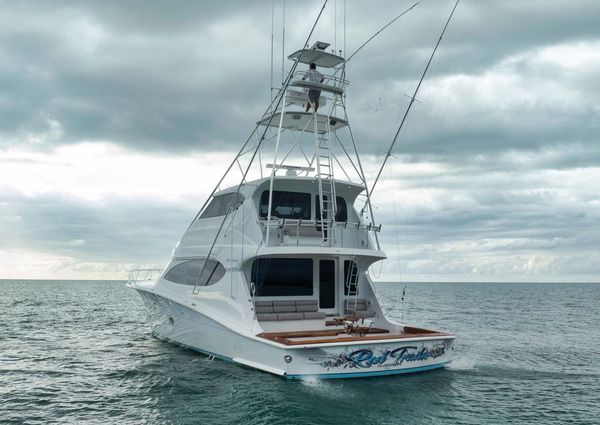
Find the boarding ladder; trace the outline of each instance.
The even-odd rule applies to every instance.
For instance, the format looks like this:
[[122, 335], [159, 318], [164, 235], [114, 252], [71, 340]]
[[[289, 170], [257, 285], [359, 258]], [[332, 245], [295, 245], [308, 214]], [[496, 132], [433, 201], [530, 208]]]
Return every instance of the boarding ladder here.
[[319, 226], [322, 233], [322, 242], [323, 246], [332, 246], [335, 239], [335, 233], [336, 199], [334, 174], [330, 141], [327, 136], [330, 132], [329, 116], [327, 116], [326, 131], [322, 133], [317, 132], [317, 116], [315, 113], [314, 118], [314, 125], [316, 165], [319, 195], [319, 205], [320, 209]]

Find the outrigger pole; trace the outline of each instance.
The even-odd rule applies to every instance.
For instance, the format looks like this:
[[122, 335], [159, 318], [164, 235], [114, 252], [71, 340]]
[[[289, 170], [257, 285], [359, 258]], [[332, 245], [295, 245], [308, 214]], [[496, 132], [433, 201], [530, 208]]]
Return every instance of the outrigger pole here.
[[[369, 206], [369, 211], [371, 222], [374, 223], [374, 216], [372, 206], [370, 202], [370, 193], [362, 165], [353, 134], [352, 133], [351, 127], [349, 127], [350, 135], [357, 160], [357, 164], [359, 168], [359, 175], [364, 185], [366, 197], [365, 206], [361, 211], [360, 215], [362, 216], [367, 206]], [[401, 17], [413, 10], [416, 6], [420, 4], [420, 1], [419, 1], [395, 17], [382, 27], [370, 37], [345, 60], [343, 68], [343, 75], [345, 75], [345, 67], [349, 60], [353, 57], [378, 35]], [[379, 239], [376, 231], [374, 234], [378, 249], [380, 249]], [[344, 44], [346, 39], [345, 32], [345, 6], [344, 9]]]
[[[448, 18], [436, 44], [424, 70], [421, 77], [403, 117], [385, 157], [369, 193], [372, 195], [376, 185], [379, 179], [388, 159], [391, 155], [391, 153], [410, 110], [416, 99], [417, 94], [426, 75], [433, 58], [438, 48], [460, 0], [457, 0]], [[365, 211], [366, 205], [361, 209], [361, 215]]]
[[[216, 244], [216, 242], [231, 211], [236, 202], [240, 189], [243, 184], [263, 141], [265, 140], [265, 136], [274, 115], [273, 113], [265, 126], [265, 128], [258, 142], [251, 158], [233, 197], [230, 202], [226, 212], [216, 233], [201, 270], [196, 281], [192, 292], [195, 293], [199, 282]], [[276, 111], [283, 100], [285, 91], [287, 90], [299, 61], [297, 59], [291, 68], [285, 81], [277, 96], [278, 100], [273, 110]], [[194, 222], [216, 191], [219, 186], [233, 165], [238, 159], [243, 149], [249, 142], [253, 134], [257, 131], [259, 124], [257, 124], [242, 148], [217, 185], [194, 220]], [[325, 0], [321, 9], [304, 44], [307, 45], [324, 10], [328, 0]], [[272, 101], [269, 108], [273, 105]]]
[[420, 4], [420, 1], [419, 1], [394, 18], [374, 34], [367, 40], [357, 49], [345, 60], [345, 63], [349, 62], [352, 57], [354, 56], [372, 40], [384, 30], [401, 17], [407, 13], [413, 10], [416, 6]]
[[[344, 61], [343, 71], [342, 71], [345, 76], [345, 66], [353, 56], [354, 56], [368, 44], [372, 40], [384, 30], [401, 17], [407, 13], [413, 10], [421, 2], [419, 1], [394, 18], [381, 28], [368, 39], [357, 49], [346, 59]], [[345, 30], [345, 16], [344, 18], [344, 32]], [[344, 44], [346, 39], [344, 34]], [[340, 70], [334, 72], [334, 76], [335, 74]], [[345, 6], [344, 8], [344, 15], [345, 13]]]
[[[227, 175], [241, 156], [250, 151], [244, 151], [249, 142], [257, 131], [261, 124], [257, 123], [236, 155], [231, 163], [230, 163], [225, 172], [208, 197], [194, 218], [189, 225], [187, 229], [191, 228], [192, 224], [197, 220], [204, 209], [217, 191]], [[281, 97], [280, 94], [286, 89], [289, 84], [290, 77], [298, 64], [295, 63], [284, 84], [279, 90], [276, 96], [272, 98], [271, 102], [262, 115], [264, 116], [270, 110], [277, 99]], [[312, 34], [328, 0], [326, 0], [319, 14], [307, 39], [307, 43]], [[259, 146], [262, 141], [266, 133], [265, 129], [258, 144]], [[281, 100], [280, 98], [273, 110], [276, 110], [279, 106]], [[271, 120], [267, 124], [266, 129], [269, 127]], [[245, 179], [246, 172], [242, 181]]]

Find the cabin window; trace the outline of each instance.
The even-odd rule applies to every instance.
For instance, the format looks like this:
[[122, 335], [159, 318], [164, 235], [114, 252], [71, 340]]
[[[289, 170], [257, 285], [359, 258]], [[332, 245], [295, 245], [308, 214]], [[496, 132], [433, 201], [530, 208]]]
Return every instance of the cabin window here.
[[[347, 212], [347, 205], [345, 199], [342, 197], [336, 197], [336, 212], [335, 221], [343, 222], [347, 221], [348, 217]], [[316, 219], [320, 221], [320, 202], [319, 195], [316, 195], [315, 200], [316, 198]], [[327, 200], [327, 198], [325, 195], [324, 199]], [[325, 219], [328, 217], [324, 217]]]
[[200, 218], [209, 218], [221, 216], [226, 215], [228, 209], [231, 204], [232, 207], [232, 211], [236, 209], [243, 203], [244, 199], [243, 195], [238, 192], [237, 197], [235, 193], [229, 193], [223, 195], [215, 196], [209, 204], [201, 214]]
[[[220, 262], [213, 260], [209, 260], [203, 270], [205, 259], [195, 259], [180, 263], [174, 266], [168, 271], [164, 277], [164, 279], [175, 283], [187, 285], [195, 285], [196, 283], [200, 286], [206, 286], [215, 284], [222, 279], [226, 271], [224, 267]], [[202, 276], [199, 275], [202, 271]]]
[[[273, 191], [271, 215], [273, 217], [295, 219], [305, 219], [309, 220], [311, 217], [311, 197], [309, 193], [292, 192], [284, 191]], [[268, 217], [269, 191], [265, 190], [261, 195], [260, 204], [260, 217]]]
[[358, 279], [358, 266], [354, 261], [346, 260], [344, 263], [344, 295], [349, 295], [349, 293], [353, 294], [353, 295], [358, 293], [357, 289]]
[[255, 285], [255, 296], [309, 296], [313, 295], [313, 259], [279, 258], [259, 258], [253, 262], [251, 273], [251, 280]]

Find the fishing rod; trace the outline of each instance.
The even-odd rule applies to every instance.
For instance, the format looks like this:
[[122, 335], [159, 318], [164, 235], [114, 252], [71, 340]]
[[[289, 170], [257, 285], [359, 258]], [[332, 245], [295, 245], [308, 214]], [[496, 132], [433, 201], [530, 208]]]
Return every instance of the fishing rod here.
[[[379, 179], [388, 159], [391, 155], [391, 153], [411, 108], [416, 99], [417, 94], [426, 75], [435, 54], [438, 48], [460, 0], [456, 0], [453, 8], [448, 18], [436, 44], [424, 70], [407, 108], [384, 159], [369, 193], [372, 195], [376, 185]], [[366, 205], [361, 210], [361, 214], [364, 213]]]
[[[265, 139], [265, 135], [275, 114], [272, 114], [268, 122], [266, 123], [265, 128], [259, 140], [251, 158], [239, 184], [230, 202], [223, 218], [217, 231], [197, 279], [192, 292], [195, 293], [196, 289], [205, 270], [220, 234], [228, 217], [232, 211], [238, 197], [239, 192], [242, 186], [258, 152], [262, 143]], [[289, 72], [280, 92], [281, 93], [273, 111], [276, 111], [283, 100], [287, 89], [290, 83], [294, 73], [300, 61], [296, 60]], [[308, 43], [324, 10], [328, 0], [325, 0], [321, 9], [316, 19], [306, 40], [305, 45]], [[258, 129], [258, 124], [257, 124], [253, 133]], [[210, 279], [210, 276], [207, 280], [207, 283]]]

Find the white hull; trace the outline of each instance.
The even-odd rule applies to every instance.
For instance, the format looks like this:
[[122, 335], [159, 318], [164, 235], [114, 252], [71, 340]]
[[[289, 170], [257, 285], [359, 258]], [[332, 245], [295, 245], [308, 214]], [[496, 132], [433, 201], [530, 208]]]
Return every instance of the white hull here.
[[291, 379], [296, 379], [313, 376], [321, 378], [343, 378], [364, 377], [425, 371], [446, 366], [451, 360], [453, 336], [438, 336], [346, 342], [287, 346], [250, 334], [240, 333], [226, 327], [195, 310], [138, 288], [138, 290], [146, 305], [149, 319], [154, 335], [161, 339], [177, 343], [203, 353], [227, 361], [258, 369]]
[[[326, 51], [330, 44], [319, 40], [308, 49], [309, 36], [302, 48], [288, 57], [293, 64], [281, 88], [272, 94], [271, 104], [173, 250], [171, 260], [164, 271], [145, 269], [130, 271], [129, 285], [138, 290], [146, 303], [154, 335], [222, 359], [293, 379], [308, 376], [328, 378], [362, 377], [424, 371], [445, 366], [450, 362], [454, 335], [395, 323], [387, 319], [376, 296], [368, 270], [373, 264], [386, 258], [378, 237], [381, 227], [375, 223], [370, 197], [402, 126], [403, 120], [375, 180], [369, 187], [347, 115], [345, 91], [349, 83], [345, 78], [346, 58]], [[227, 186], [239, 170], [239, 184]], [[330, 71], [328, 75], [320, 74], [317, 67]], [[299, 63], [309, 67], [300, 72]]]

